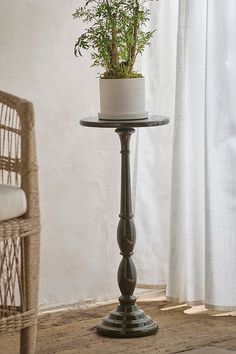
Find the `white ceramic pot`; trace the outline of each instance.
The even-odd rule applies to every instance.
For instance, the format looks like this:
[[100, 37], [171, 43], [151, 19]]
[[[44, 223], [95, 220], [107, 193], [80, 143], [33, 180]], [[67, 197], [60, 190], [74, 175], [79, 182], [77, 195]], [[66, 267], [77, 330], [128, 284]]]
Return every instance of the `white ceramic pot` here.
[[99, 119], [106, 120], [134, 120], [148, 118], [148, 113], [145, 109], [145, 78], [141, 78], [121, 79], [100, 79], [100, 108]]

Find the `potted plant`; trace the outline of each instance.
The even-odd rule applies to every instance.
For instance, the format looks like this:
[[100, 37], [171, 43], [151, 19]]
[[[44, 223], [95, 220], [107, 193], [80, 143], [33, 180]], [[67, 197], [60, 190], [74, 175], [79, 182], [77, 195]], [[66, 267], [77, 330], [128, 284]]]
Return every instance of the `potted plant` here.
[[150, 11], [146, 6], [147, 0], [87, 0], [84, 5], [78, 8], [73, 15], [74, 19], [82, 19], [82, 22], [89, 25], [76, 41], [74, 48], [74, 52], [76, 56], [82, 56], [82, 50], [91, 50], [92, 66], [97, 66], [103, 68], [104, 72], [100, 74], [100, 108], [99, 119], [120, 120], [129, 119], [141, 119], [148, 118], [148, 113], [145, 108], [145, 79], [141, 73], [136, 72], [134, 66], [138, 55], [142, 53], [146, 45], [150, 45], [150, 40], [155, 31], [146, 31], [145, 27], [150, 18]]

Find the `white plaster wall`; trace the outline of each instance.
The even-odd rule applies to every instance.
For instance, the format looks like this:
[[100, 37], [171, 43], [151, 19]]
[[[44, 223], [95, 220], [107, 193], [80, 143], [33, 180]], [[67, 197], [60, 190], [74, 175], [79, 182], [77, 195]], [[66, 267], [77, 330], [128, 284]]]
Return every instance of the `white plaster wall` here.
[[36, 116], [36, 126], [40, 175], [41, 210], [42, 221], [40, 303], [44, 305], [53, 305], [95, 299], [109, 298], [117, 293], [116, 272], [119, 261], [119, 254], [116, 241], [116, 226], [119, 201], [119, 150], [118, 139], [112, 131], [83, 128], [79, 126], [79, 118], [97, 113], [98, 107], [97, 70], [91, 70], [88, 55], [83, 59], [76, 59], [73, 54], [73, 46], [80, 29], [78, 23], [71, 18], [75, 8], [80, 5], [80, 1], [52, 0], [23, 0], [19, 2], [12, 0], [0, 0], [0, 85], [1, 89], [29, 99], [34, 103]]
[[138, 152], [137, 175], [136, 210], [136, 224], [139, 235], [138, 235], [135, 255], [136, 259], [136, 265], [139, 272], [139, 282], [150, 285], [165, 284], [167, 272], [167, 263], [169, 244], [170, 208], [172, 152], [173, 142], [172, 138], [174, 123], [176, 68], [176, 52], [178, 20], [178, 0], [160, 0], [157, 2], [150, 2], [150, 7], [152, 16], [148, 25], [150, 30], [157, 29], [150, 46], [146, 49], [142, 58], [142, 71], [146, 78], [147, 106], [151, 113], [167, 116], [170, 120], [170, 124], [158, 128], [140, 129], [138, 133]]
[[[118, 295], [119, 291], [116, 282], [116, 275], [120, 257], [116, 239], [116, 228], [118, 220], [120, 177], [119, 144], [118, 137], [110, 130], [89, 129], [79, 126], [79, 118], [95, 114], [98, 110], [98, 95], [97, 70], [89, 67], [91, 63], [88, 54], [82, 59], [75, 58], [73, 54], [73, 46], [80, 29], [78, 22], [72, 19], [72, 12], [83, 2], [78, 0], [23, 0], [19, 1], [9, 0], [0, 0], [0, 88], [30, 100], [34, 103], [36, 116], [36, 128], [40, 177], [40, 192], [42, 223], [41, 248], [40, 305], [47, 306], [73, 303], [93, 299], [106, 299]], [[158, 271], [155, 262], [161, 251], [153, 248], [158, 230], [148, 223], [148, 214], [140, 227], [142, 235], [137, 247], [139, 254], [137, 258], [139, 277], [145, 282], [147, 278], [143, 275], [149, 268]], [[166, 189], [162, 198], [168, 206], [168, 192], [165, 185], [165, 174], [169, 173], [170, 160], [161, 166], [163, 175], [162, 183]], [[137, 181], [138, 202], [145, 198], [145, 188], [140, 190], [140, 186], [147, 186], [149, 179], [145, 182], [141, 176]], [[163, 279], [165, 273], [161, 269], [161, 275], [155, 274], [155, 279]], [[145, 203], [147, 209], [151, 191], [151, 184]], [[145, 238], [150, 231], [153, 242], [147, 242]], [[162, 261], [166, 255], [166, 246], [162, 250]], [[142, 210], [138, 209], [138, 216], [142, 214]], [[149, 257], [151, 248], [153, 256]]]

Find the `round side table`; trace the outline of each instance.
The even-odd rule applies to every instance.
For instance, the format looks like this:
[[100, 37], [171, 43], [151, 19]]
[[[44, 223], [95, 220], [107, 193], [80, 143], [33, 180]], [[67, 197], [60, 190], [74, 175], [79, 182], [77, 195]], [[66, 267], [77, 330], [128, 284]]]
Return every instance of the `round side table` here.
[[168, 124], [170, 120], [166, 117], [160, 116], [151, 116], [146, 119], [123, 121], [100, 120], [96, 117], [85, 118], [80, 121], [81, 126], [101, 128], [115, 128], [115, 132], [119, 135], [121, 143], [121, 195], [119, 221], [117, 232], [117, 237], [122, 259], [118, 271], [118, 284], [122, 295], [119, 298], [119, 306], [101, 321], [97, 326], [97, 332], [103, 336], [124, 338], [148, 336], [157, 333], [158, 325], [136, 305], [136, 298], [133, 294], [135, 289], [137, 276], [135, 266], [132, 260], [132, 257], [136, 239], [136, 233], [132, 210], [131, 195], [130, 160], [130, 141], [131, 135], [135, 132], [134, 128], [145, 127], [155, 127]]

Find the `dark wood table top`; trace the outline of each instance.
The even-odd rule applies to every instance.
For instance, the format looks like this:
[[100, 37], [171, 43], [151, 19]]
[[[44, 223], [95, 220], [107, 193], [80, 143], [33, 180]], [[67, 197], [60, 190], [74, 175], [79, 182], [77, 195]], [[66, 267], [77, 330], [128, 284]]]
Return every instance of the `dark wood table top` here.
[[95, 116], [94, 117], [90, 117], [84, 118], [80, 120], [80, 124], [83, 126], [89, 127], [104, 128], [130, 128], [149, 127], [153, 127], [158, 126], [165, 125], [169, 123], [169, 118], [164, 116], [152, 115], [149, 118], [136, 120], [102, 120]]

